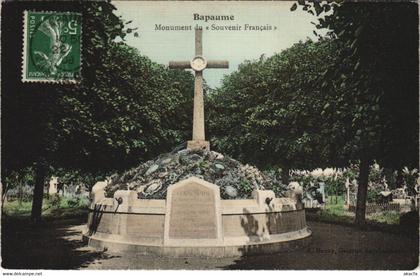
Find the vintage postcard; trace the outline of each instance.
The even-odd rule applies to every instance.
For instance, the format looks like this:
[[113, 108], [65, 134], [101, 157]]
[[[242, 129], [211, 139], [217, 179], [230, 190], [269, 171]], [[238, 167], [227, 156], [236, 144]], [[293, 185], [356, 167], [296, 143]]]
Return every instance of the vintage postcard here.
[[385, 270], [401, 275], [416, 276], [419, 263], [419, 216], [420, 194], [419, 159], [419, 54], [418, 7], [417, 2], [282, 1], [6, 1], [2, 3], [1, 86], [1, 265], [3, 275], [39, 275], [52, 273], [56, 270], [102, 270], [150, 271], [187, 270], [280, 270], [284, 273], [364, 270], [378, 274]]

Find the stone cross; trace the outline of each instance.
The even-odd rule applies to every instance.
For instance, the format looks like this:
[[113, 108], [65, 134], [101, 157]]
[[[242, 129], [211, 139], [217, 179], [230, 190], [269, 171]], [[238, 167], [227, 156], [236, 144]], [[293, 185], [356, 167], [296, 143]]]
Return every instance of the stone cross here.
[[228, 61], [218, 60], [206, 60], [202, 55], [202, 29], [195, 29], [195, 57], [190, 61], [169, 61], [169, 68], [174, 69], [193, 69], [195, 72], [194, 99], [193, 126], [193, 131], [192, 140], [187, 142], [187, 149], [196, 150], [201, 149], [205, 149], [209, 150], [210, 146], [209, 142], [205, 140], [204, 113], [203, 90], [203, 70], [206, 68], [228, 68], [229, 64]]

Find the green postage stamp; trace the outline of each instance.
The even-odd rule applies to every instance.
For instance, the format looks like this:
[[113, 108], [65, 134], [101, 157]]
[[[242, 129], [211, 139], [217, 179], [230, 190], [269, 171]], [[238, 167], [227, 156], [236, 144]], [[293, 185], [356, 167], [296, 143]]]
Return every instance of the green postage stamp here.
[[24, 11], [24, 39], [22, 73], [22, 82], [76, 82], [80, 79], [81, 61], [81, 14], [72, 12], [52, 12]]

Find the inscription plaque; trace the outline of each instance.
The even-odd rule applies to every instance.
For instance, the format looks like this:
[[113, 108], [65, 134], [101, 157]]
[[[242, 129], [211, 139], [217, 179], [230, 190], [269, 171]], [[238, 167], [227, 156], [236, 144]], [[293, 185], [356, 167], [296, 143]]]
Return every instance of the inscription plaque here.
[[213, 189], [191, 181], [190, 182], [178, 187], [173, 187], [171, 192], [170, 209], [171, 209], [169, 221], [169, 239], [218, 239], [218, 237], [216, 203], [216, 191]]

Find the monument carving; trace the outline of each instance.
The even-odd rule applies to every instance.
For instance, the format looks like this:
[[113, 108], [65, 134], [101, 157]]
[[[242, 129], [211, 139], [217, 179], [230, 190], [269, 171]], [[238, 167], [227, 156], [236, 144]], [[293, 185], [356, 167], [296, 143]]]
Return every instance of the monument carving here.
[[215, 194], [213, 190], [192, 182], [180, 187], [173, 191], [171, 205], [171, 215], [169, 225], [169, 238], [196, 239], [202, 238], [211, 239], [217, 238], [216, 216], [215, 203]]

